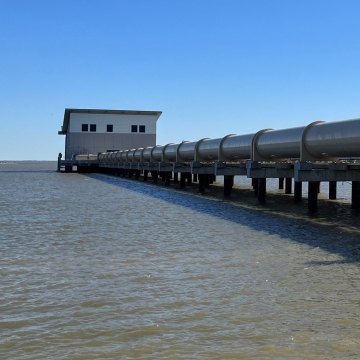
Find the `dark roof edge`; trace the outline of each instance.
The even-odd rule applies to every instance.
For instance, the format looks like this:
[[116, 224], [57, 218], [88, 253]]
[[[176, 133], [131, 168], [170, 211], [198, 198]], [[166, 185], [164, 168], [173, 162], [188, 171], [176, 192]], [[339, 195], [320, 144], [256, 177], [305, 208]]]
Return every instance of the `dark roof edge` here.
[[79, 113], [100, 114], [112, 114], [135, 115], [155, 115], [159, 117], [162, 113], [161, 111], [153, 111], [131, 110], [117, 110], [95, 109], [91, 109], [65, 108], [64, 115], [63, 124], [62, 129], [57, 133], [60, 135], [65, 135], [67, 132], [68, 127], [71, 113]]

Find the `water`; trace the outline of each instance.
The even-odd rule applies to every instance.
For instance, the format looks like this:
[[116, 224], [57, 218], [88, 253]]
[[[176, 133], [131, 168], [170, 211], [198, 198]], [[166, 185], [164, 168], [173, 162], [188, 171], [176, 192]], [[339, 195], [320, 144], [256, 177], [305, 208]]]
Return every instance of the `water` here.
[[358, 217], [353, 216], [355, 231], [343, 231], [297, 220], [243, 208], [231, 203], [176, 191], [159, 186], [101, 175], [59, 174], [55, 172], [56, 163], [17, 163], [0, 165], [0, 359], [358, 359], [360, 355], [360, 282]]

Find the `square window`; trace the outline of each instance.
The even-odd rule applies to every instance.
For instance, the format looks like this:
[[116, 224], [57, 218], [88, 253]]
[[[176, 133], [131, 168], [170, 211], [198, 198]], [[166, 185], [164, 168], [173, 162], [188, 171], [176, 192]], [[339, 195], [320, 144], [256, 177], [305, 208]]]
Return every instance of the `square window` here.
[[88, 130], [88, 124], [82, 124], [82, 132], [87, 132]]
[[96, 124], [90, 124], [90, 132], [96, 132]]
[[145, 125], [139, 125], [139, 132], [141, 133], [145, 133]]
[[138, 126], [136, 125], [132, 125], [131, 128], [131, 132], [134, 133], [138, 131]]
[[108, 124], [107, 127], [107, 132], [113, 132], [113, 125], [112, 124]]

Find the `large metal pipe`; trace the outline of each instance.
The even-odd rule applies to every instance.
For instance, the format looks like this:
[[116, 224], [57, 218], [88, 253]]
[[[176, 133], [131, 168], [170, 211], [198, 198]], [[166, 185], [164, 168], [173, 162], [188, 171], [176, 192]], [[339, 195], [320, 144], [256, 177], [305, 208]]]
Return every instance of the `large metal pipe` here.
[[306, 149], [314, 158], [339, 157], [356, 157], [360, 156], [360, 119], [352, 119], [352, 120], [333, 122], [323, 122], [310, 127], [306, 133], [304, 141]]
[[277, 130], [262, 130], [255, 134], [239, 135], [228, 135], [222, 138], [210, 139], [206, 138], [193, 142], [184, 141], [178, 144], [170, 144], [163, 146], [158, 146], [121, 151], [113, 155], [109, 153], [103, 153], [99, 155], [99, 162], [118, 161], [134, 161], [157, 162], [164, 161], [169, 162], [212, 161], [238, 161], [250, 159], [255, 160], [300, 159], [305, 160], [320, 160], [343, 157], [360, 157], [360, 119], [349, 120], [329, 123], [323, 122], [315, 122], [306, 126]]
[[300, 158], [300, 144], [303, 132], [306, 127], [297, 127], [293, 128], [278, 130], [268, 130], [260, 133], [254, 144], [257, 151], [261, 158], [266, 159], [273, 159], [296, 158]]
[[229, 135], [223, 139], [222, 149], [222, 153], [223, 159], [218, 160], [234, 161], [245, 160], [251, 158], [251, 152], [252, 140], [255, 134], [249, 134], [245, 135]]

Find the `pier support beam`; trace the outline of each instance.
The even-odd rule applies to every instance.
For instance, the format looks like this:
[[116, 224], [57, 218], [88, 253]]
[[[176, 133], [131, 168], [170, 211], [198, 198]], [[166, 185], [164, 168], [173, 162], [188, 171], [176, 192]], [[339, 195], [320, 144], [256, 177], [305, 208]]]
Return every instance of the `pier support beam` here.
[[308, 186], [308, 209], [309, 213], [314, 213], [317, 211], [318, 205], [317, 200], [318, 202], [318, 196], [319, 182], [317, 181], [309, 181]]
[[360, 209], [360, 181], [352, 181], [352, 201], [351, 205], [352, 209], [356, 209], [356, 210]]
[[224, 195], [225, 197], [229, 197], [231, 194], [232, 188], [234, 184], [234, 176], [232, 175], [224, 175]]
[[193, 182], [197, 182], [198, 180], [198, 174], [193, 174]]
[[334, 200], [337, 198], [337, 182], [335, 181], [329, 181], [329, 199]]
[[148, 170], [144, 170], [143, 179], [146, 183], [148, 179], [148, 175], [149, 171]]
[[302, 182], [295, 181], [294, 184], [294, 202], [296, 203], [301, 202], [302, 198]]
[[174, 172], [174, 183], [178, 183], [178, 172]]
[[258, 199], [259, 203], [265, 203], [266, 199], [266, 178], [259, 178], [258, 181]]
[[286, 178], [285, 183], [285, 194], [291, 194], [292, 192], [292, 178]]

